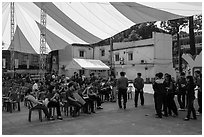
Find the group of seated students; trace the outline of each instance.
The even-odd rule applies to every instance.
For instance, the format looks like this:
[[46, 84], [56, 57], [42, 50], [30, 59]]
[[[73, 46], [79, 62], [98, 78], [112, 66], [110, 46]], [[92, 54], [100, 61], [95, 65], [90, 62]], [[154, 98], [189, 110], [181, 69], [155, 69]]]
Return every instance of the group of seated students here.
[[[102, 102], [97, 89], [93, 83], [85, 84], [80, 85], [79, 83], [69, 80], [71, 81], [64, 82], [54, 81], [54, 80], [49, 83], [45, 84], [47, 82], [40, 82], [36, 81], [32, 88], [30, 88], [26, 91], [25, 95], [25, 99], [30, 100], [30, 103], [31, 101], [33, 107], [37, 108], [42, 109], [46, 116], [48, 120], [54, 120], [53, 115], [52, 117], [48, 110], [51, 107], [56, 107], [57, 113], [57, 119], [62, 120], [60, 108], [63, 104], [64, 105], [62, 101], [63, 97], [62, 95], [66, 95], [65, 99], [69, 105], [74, 107], [73, 117], [76, 117], [80, 109], [82, 109], [84, 113], [91, 114], [91, 113], [95, 113], [94, 105], [94, 101], [96, 101], [97, 107], [97, 109], [103, 109], [101, 106]], [[40, 96], [42, 92], [45, 93], [43, 99], [39, 99], [41, 98]]]

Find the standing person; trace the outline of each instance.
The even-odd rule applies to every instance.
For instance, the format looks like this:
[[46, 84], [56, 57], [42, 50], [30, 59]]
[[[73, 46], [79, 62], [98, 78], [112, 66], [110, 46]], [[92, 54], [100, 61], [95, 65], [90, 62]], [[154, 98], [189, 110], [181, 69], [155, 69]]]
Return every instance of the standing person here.
[[191, 118], [190, 117], [192, 111], [193, 117], [194, 120], [198, 119], [196, 117], [196, 112], [194, 107], [195, 93], [194, 89], [196, 86], [194, 83], [193, 77], [192, 76], [188, 76], [186, 77], [187, 83], [186, 87], [187, 91], [187, 116], [183, 119], [186, 121], [187, 121]]
[[121, 77], [119, 78], [117, 82], [118, 94], [118, 102], [119, 108], [122, 108], [121, 101], [121, 96], [123, 96], [123, 105], [124, 109], [126, 109], [127, 95], [128, 80], [125, 76], [125, 72], [120, 72]]
[[177, 98], [180, 108], [177, 110], [181, 111], [185, 111], [185, 107], [186, 101], [185, 102], [186, 98], [186, 86], [185, 88], [186, 82], [185, 73], [183, 72], [181, 72], [180, 77], [177, 82], [178, 91], [177, 96]]
[[163, 73], [159, 72], [161, 73], [157, 73], [155, 76], [155, 80], [156, 79], [154, 83], [153, 84], [154, 95], [155, 109], [157, 114], [156, 118], [162, 118], [162, 109], [163, 99], [165, 92], [165, 88], [164, 84]]
[[201, 112], [202, 114], [202, 76], [200, 72], [201, 71], [195, 71], [195, 82], [198, 87], [197, 99], [199, 108], [198, 109], [198, 114], [199, 116]]
[[[167, 93], [166, 96], [166, 101], [167, 99], [166, 103], [167, 101], [168, 114], [171, 115], [174, 117], [178, 116], [177, 106], [176, 105], [174, 100], [175, 90], [175, 86], [170, 74], [165, 73], [167, 74], [165, 74], [165, 78], [164, 85], [165, 83], [166, 93]], [[174, 114], [172, 115], [172, 110]]]
[[141, 79], [141, 73], [137, 73], [137, 77], [134, 81], [133, 84], [135, 88], [135, 101], [134, 99], [135, 103], [135, 107], [137, 107], [138, 103], [138, 95], [140, 94], [141, 105], [143, 106], [144, 104], [144, 97], [143, 92], [144, 94], [143, 90], [144, 86], [144, 81], [142, 77]]
[[115, 77], [116, 76], [112, 74], [110, 77], [110, 82], [112, 87], [111, 96], [112, 102], [116, 102], [116, 97], [117, 99], [116, 94], [116, 85], [117, 81]]

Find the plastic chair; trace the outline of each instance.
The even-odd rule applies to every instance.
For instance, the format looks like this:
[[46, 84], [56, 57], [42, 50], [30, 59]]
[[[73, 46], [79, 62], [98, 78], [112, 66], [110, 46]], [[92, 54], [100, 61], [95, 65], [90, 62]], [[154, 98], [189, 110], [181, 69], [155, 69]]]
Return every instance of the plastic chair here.
[[129, 84], [127, 92], [128, 96], [128, 99], [132, 99], [132, 88], [134, 88], [130, 85]]
[[36, 108], [34, 107], [31, 101], [25, 98], [25, 100], [27, 103], [29, 111], [28, 120], [30, 123], [31, 121], [32, 110], [33, 111], [38, 111], [39, 115], [39, 119], [42, 123], [42, 109]]

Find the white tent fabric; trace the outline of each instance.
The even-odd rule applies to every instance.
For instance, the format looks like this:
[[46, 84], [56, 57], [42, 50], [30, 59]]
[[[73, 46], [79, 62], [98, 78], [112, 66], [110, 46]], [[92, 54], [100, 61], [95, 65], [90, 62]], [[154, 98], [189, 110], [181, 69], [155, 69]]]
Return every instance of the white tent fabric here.
[[105, 64], [101, 61], [99, 60], [87, 59], [83, 59], [73, 58], [73, 59], [65, 68], [66, 70], [73, 69], [77, 69], [77, 70], [81, 69], [96, 70], [109, 70], [110, 68]]
[[[159, 2], [155, 3], [140, 3], [140, 4], [132, 2], [110, 2], [112, 3], [104, 2], [52, 2], [34, 2], [36, 3], [28, 2], [15, 2], [15, 41], [14, 45], [16, 51], [19, 51], [31, 53], [34, 52], [40, 54], [40, 31], [39, 27], [40, 21], [40, 9], [42, 5], [47, 14], [47, 24], [46, 26], [48, 34], [47, 35], [47, 52], [54, 50], [62, 49], [66, 46], [75, 43], [86, 44], [90, 44], [95, 43], [107, 38], [111, 37], [120, 32], [130, 27], [135, 24], [150, 21], [161, 21], [173, 19], [180, 18], [184, 16], [189, 16], [202, 13], [202, 2], [195, 4], [197, 5], [182, 3], [163, 3]], [[4, 2], [2, 5], [2, 36], [3, 50], [8, 50], [10, 43], [10, 3]], [[22, 35], [16, 36], [17, 31], [22, 33]], [[25, 47], [26, 46], [32, 46], [29, 48], [18, 48], [21, 47]], [[22, 45], [15, 46], [16, 43], [20, 44]], [[170, 9], [166, 6], [171, 5]], [[176, 9], [180, 9], [178, 13], [177, 11]]]

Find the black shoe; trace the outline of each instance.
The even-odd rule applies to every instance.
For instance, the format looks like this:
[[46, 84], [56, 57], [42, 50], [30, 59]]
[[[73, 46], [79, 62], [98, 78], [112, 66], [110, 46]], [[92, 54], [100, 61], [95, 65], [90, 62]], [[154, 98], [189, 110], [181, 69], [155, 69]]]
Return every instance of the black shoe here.
[[189, 121], [190, 119], [186, 117], [185, 116], [184, 121]]
[[93, 113], [97, 113], [95, 111], [91, 111]]
[[58, 116], [57, 119], [62, 120], [64, 119], [60, 116]]
[[158, 115], [154, 118], [162, 118], [162, 116], [158, 116]]
[[83, 112], [86, 114], [91, 114], [91, 112]]
[[177, 117], [179, 115], [177, 114], [173, 114], [172, 117]]

